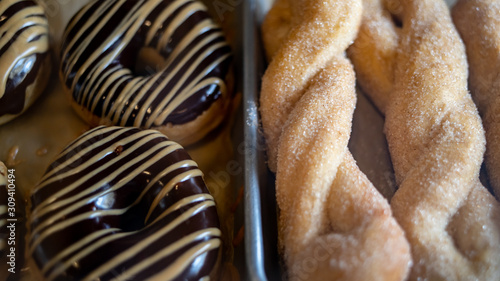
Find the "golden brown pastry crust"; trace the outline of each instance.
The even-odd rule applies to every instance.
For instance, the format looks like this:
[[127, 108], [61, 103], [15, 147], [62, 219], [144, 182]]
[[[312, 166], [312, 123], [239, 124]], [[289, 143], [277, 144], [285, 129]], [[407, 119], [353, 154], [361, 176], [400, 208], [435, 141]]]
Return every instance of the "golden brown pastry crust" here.
[[409, 247], [401, 229], [392, 216], [388, 203], [359, 169], [347, 148], [355, 102], [354, 77], [351, 64], [345, 59], [338, 57], [315, 78], [312, 85], [302, 97], [290, 115], [283, 132], [279, 146], [277, 179], [276, 183], [278, 204], [280, 208], [280, 228], [281, 244], [287, 266], [290, 279], [297, 280], [404, 280], [408, 272], [410, 262]]
[[[399, 188], [391, 202], [393, 212], [411, 244], [414, 263], [409, 280], [500, 280], [500, 208], [498, 203], [479, 182], [479, 173], [485, 147], [484, 132], [477, 110], [467, 90], [467, 66], [464, 47], [451, 21], [448, 9], [443, 1], [429, 0], [401, 0], [401, 28], [391, 21], [391, 17], [381, 0], [364, 0], [365, 6], [374, 8], [365, 10], [362, 27], [357, 40], [349, 52], [358, 75], [360, 85], [386, 116], [385, 132], [387, 137]], [[380, 34], [392, 34], [389, 40]]]
[[[269, 164], [271, 170], [276, 171], [276, 159], [279, 137], [288, 116], [295, 104], [305, 92], [309, 82], [323, 68], [330, 62], [333, 55], [340, 54], [350, 45], [357, 32], [361, 8], [357, 1], [350, 3], [339, 1], [331, 1], [319, 2], [315, 5], [308, 5], [310, 1], [302, 0], [295, 0], [290, 12], [299, 24], [291, 27], [285, 39], [271, 61], [262, 80], [261, 103], [261, 112], [264, 132], [268, 146]], [[295, 8], [297, 12], [293, 13]]]
[[485, 160], [486, 162], [490, 182], [498, 199], [500, 195], [500, 77], [500, 1], [494, 0], [470, 0], [464, 1], [458, 1], [452, 12], [454, 22], [466, 46], [469, 68], [469, 86], [475, 102], [482, 116], [483, 122], [486, 132], [487, 147]]
[[[281, 10], [284, 1], [277, 1], [263, 27], [264, 38], [272, 38], [275, 32], [282, 33], [282, 24], [294, 23], [277, 50], [275, 44], [266, 47], [270, 56], [276, 52], [263, 78], [261, 97], [261, 111], [265, 133], [269, 146], [268, 154], [271, 168], [276, 170], [276, 188], [277, 202], [280, 209], [279, 227], [280, 245], [290, 280], [404, 280], [408, 273], [411, 262], [409, 246], [400, 227], [393, 218], [389, 204], [359, 169], [347, 147], [351, 131], [352, 117], [356, 103], [355, 76], [351, 63], [344, 57], [344, 51], [353, 39], [359, 24], [361, 13], [361, 1], [289, 1], [291, 11]], [[287, 20], [287, 15], [293, 15], [293, 19]]]

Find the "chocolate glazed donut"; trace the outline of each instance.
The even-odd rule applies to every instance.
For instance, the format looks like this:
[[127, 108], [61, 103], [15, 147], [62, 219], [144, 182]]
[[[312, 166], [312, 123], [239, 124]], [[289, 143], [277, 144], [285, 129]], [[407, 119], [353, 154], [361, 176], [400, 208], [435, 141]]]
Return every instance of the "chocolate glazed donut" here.
[[[62, 62], [60, 72], [66, 91], [71, 95], [74, 108], [82, 118], [92, 125], [116, 125], [158, 129], [170, 138], [184, 145], [192, 143], [200, 139], [217, 126], [223, 119], [225, 113], [229, 107], [231, 83], [229, 79], [231, 56], [229, 47], [219, 26], [215, 24], [206, 11], [206, 7], [198, 1], [186, 0], [144, 0], [140, 1], [122, 0], [109, 0], [105, 1], [94, 1], [81, 9], [74, 17], [67, 26], [62, 45]], [[162, 61], [160, 70], [154, 73], [152, 68], [147, 69], [149, 73], [141, 73], [136, 67], [142, 59], [140, 55], [142, 50], [151, 50], [160, 55]]]
[[31, 195], [31, 215], [28, 222], [30, 230], [28, 250], [46, 280], [203, 280], [211, 275], [217, 267], [221, 243], [219, 225], [215, 204], [205, 185], [201, 172], [180, 145], [167, 139], [163, 134], [153, 130], [141, 130], [136, 128], [104, 127], [100, 126], [86, 133], [69, 145], [49, 167], [44, 176]]
[[50, 64], [48, 30], [48, 21], [41, 6], [32, 1], [20, 0], [1, 0], [0, 5], [0, 124], [6, 123], [24, 112], [36, 100], [46, 87], [50, 71]]

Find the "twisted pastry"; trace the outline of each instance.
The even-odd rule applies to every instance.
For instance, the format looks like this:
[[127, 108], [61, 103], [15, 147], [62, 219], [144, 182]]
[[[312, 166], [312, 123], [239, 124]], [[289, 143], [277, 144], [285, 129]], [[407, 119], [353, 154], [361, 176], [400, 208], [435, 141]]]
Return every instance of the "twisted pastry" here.
[[[406, 277], [410, 263], [409, 246], [401, 229], [392, 216], [389, 204], [359, 169], [347, 148], [356, 99], [354, 71], [349, 61], [345, 58], [344, 51], [354, 38], [361, 16], [361, 1], [304, 1], [288, 1], [290, 11], [279, 12], [285, 1], [278, 1], [271, 11], [263, 26], [264, 33], [283, 32], [282, 27], [274, 25], [293, 21], [275, 19], [286, 18], [287, 13], [293, 16], [294, 22], [278, 48], [263, 78], [261, 97], [261, 111], [265, 133], [268, 141], [270, 161], [277, 169], [276, 189], [277, 201], [280, 211], [279, 225], [280, 247], [287, 267], [289, 280], [402, 280]], [[274, 46], [268, 46], [268, 53], [272, 55]], [[263, 37], [273, 38], [268, 34]]]
[[[365, 13], [358, 37], [349, 52], [357, 73], [359, 83], [386, 116], [385, 130], [399, 188], [392, 199], [391, 206], [397, 220], [404, 230], [412, 248], [412, 255], [415, 262], [409, 280], [500, 280], [500, 208], [498, 203], [481, 184], [478, 178], [485, 145], [484, 134], [477, 110], [467, 91], [467, 67], [464, 47], [452, 24], [448, 9], [443, 1], [429, 0], [404, 0], [400, 2], [400, 7], [391, 14], [382, 0], [365, 0]], [[398, 19], [403, 24], [398, 28]]]
[[500, 1], [490, 0], [470, 0], [466, 1], [459, 1], [453, 10], [453, 20], [465, 43], [469, 65], [470, 73], [469, 79], [471, 92], [481, 114], [486, 132], [487, 148], [485, 157], [490, 182], [497, 197], [500, 197], [500, 141], [500, 88]]
[[[328, 1], [314, 5], [314, 1], [299, 0], [290, 2], [290, 14], [296, 23], [287, 33], [286, 37], [275, 54], [262, 80], [261, 105], [262, 119], [266, 141], [268, 145], [269, 165], [272, 171], [276, 171], [277, 147], [283, 126], [289, 114], [308, 86], [311, 79], [330, 62], [333, 56], [341, 54], [349, 46], [356, 34], [362, 6], [356, 1], [350, 5], [341, 1]], [[263, 26], [264, 33], [272, 29], [277, 25], [265, 22]], [[281, 11], [280, 6], [275, 4], [269, 14], [274, 16]], [[274, 29], [271, 33], [276, 34]], [[279, 3], [287, 0], [280, 0]]]

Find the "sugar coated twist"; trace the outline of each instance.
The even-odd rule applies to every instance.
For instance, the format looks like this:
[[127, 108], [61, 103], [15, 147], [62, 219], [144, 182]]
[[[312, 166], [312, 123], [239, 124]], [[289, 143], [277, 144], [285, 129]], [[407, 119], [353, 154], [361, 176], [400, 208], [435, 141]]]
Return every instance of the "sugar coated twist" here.
[[479, 180], [479, 173], [485, 149], [485, 139], [480, 117], [467, 89], [467, 64], [464, 46], [452, 23], [449, 11], [444, 1], [428, 0], [404, 0], [398, 1], [364, 0], [365, 11], [359, 35], [349, 52], [362, 88], [386, 116], [385, 130], [399, 188], [392, 199], [391, 206], [398, 223], [402, 226], [409, 241], [414, 262], [410, 275], [410, 280], [500, 280], [500, 206]]
[[280, 249], [285, 261], [289, 280], [405, 280], [411, 263], [409, 246], [400, 227], [393, 218], [389, 204], [359, 169], [347, 147], [351, 131], [352, 118], [356, 102], [355, 77], [351, 63], [346, 59], [344, 52], [356, 35], [362, 15], [361, 1], [305, 1], [278, 0], [263, 24], [263, 35], [268, 55], [272, 58], [262, 81], [261, 110], [264, 130], [267, 142], [270, 168], [276, 172], [276, 193], [280, 214], [279, 223]]

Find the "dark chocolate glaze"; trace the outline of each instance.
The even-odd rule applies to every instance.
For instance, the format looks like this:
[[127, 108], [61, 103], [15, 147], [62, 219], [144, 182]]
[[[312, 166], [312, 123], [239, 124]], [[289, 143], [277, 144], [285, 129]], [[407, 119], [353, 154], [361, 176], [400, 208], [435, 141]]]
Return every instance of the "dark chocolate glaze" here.
[[31, 231], [28, 250], [47, 280], [109, 280], [116, 278], [131, 280], [144, 280], [155, 276], [165, 280], [199, 280], [210, 275], [217, 262], [221, 243], [219, 225], [215, 204], [206, 187], [200, 171], [183, 148], [156, 131], [114, 127], [99, 127], [86, 133], [67, 147], [47, 170], [46, 174], [31, 195], [31, 215], [29, 221]]
[[[42, 8], [33, 1], [0, 1], [0, 8], [3, 12], [0, 17], [0, 39], [4, 40], [6, 36], [12, 37], [0, 46], [0, 62], [7, 72], [0, 73], [1, 86], [0, 93], [0, 117], [8, 114], [13, 115], [17, 115], [21, 113], [25, 110], [27, 94], [31, 91], [27, 88], [34, 84], [42, 65], [48, 54], [48, 23]], [[23, 17], [18, 16], [20, 12], [28, 12], [27, 16]], [[11, 30], [20, 26], [23, 27], [17, 30]], [[23, 25], [19, 25], [18, 21], [23, 21]]]
[[27, 87], [33, 84], [37, 76], [42, 63], [48, 54], [44, 53], [45, 54], [35, 54], [32, 59], [33, 61], [32, 67], [25, 72], [15, 76], [16, 77], [25, 77], [21, 78], [8, 79], [4, 95], [0, 100], [0, 116], [7, 114], [15, 115], [23, 112], [25, 108], [26, 92]]
[[[185, 124], [195, 119], [206, 110], [227, 91], [225, 83], [231, 60], [230, 49], [224, 38], [222, 31], [212, 20], [202, 4], [196, 1], [186, 0], [177, 1], [167, 0], [119, 1], [95, 1], [83, 8], [68, 24], [62, 46], [62, 58], [61, 71], [66, 87], [71, 90], [74, 101], [87, 109], [95, 115], [116, 125], [149, 128], [171, 124]], [[139, 73], [134, 69], [141, 49], [145, 47], [155, 49], [167, 62], [161, 70], [150, 69], [148, 74]]]

